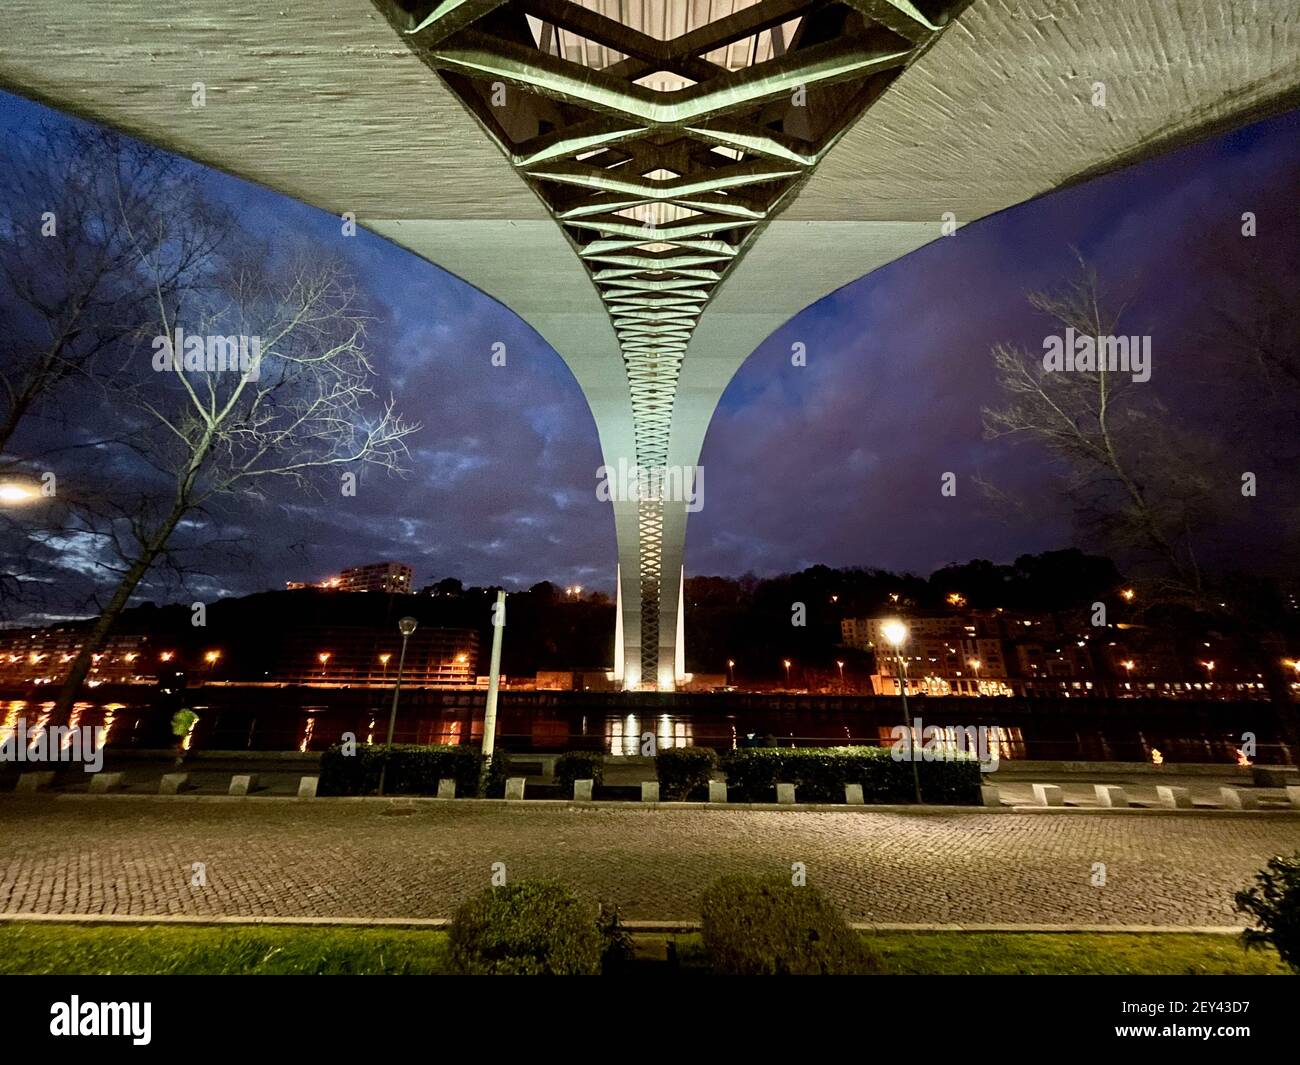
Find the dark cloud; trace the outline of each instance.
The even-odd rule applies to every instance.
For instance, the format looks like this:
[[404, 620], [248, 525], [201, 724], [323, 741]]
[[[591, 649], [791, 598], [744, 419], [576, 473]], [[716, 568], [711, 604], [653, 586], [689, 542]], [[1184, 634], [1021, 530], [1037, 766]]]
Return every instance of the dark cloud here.
[[[1094, 261], [1106, 281], [1131, 296], [1133, 328], [1156, 337], [1156, 360], [1174, 360], [1178, 373], [1158, 373], [1153, 388], [1185, 419], [1222, 432], [1227, 390], [1248, 394], [1253, 382], [1189, 340], [1229, 253], [1214, 253], [1238, 242], [1241, 211], [1258, 210], [1261, 230], [1251, 251], [1273, 270], [1294, 272], [1299, 235], [1291, 198], [1300, 161], [1297, 115], [1292, 114], [1044, 199], [975, 224], [829, 296], [788, 323], [748, 360], [728, 389], [705, 443], [706, 505], [688, 529], [688, 573], [777, 573], [817, 562], [929, 571], [946, 563], [982, 556], [1000, 560], [1069, 543], [1071, 517], [1055, 496], [1055, 471], [1040, 453], [982, 437], [981, 408], [999, 402], [989, 352], [997, 341], [1013, 341], [1040, 352], [1045, 326], [1026, 306], [1024, 292], [1061, 283], [1073, 271], [1072, 244]], [[212, 560], [205, 590], [233, 595], [328, 574], [347, 564], [392, 557], [415, 565], [417, 582], [451, 574], [471, 583], [577, 582], [611, 591], [616, 552], [612, 516], [594, 497], [595, 471], [601, 460], [594, 422], [564, 362], [512, 313], [448, 274], [364, 232], [343, 244], [349, 261], [376, 300], [370, 340], [381, 389], [424, 427], [412, 441], [412, 470], [405, 478], [365, 475], [356, 498], [278, 493], [257, 506], [235, 507], [220, 516], [223, 531], [250, 549], [238, 563]], [[288, 240], [298, 233], [339, 246], [337, 219], [222, 175], [207, 178], [262, 236]], [[32, 136], [39, 108], [0, 94], [0, 129]], [[974, 477], [989, 478], [1027, 502], [1032, 518], [991, 507], [976, 490]], [[939, 495], [940, 476], [950, 470], [959, 478], [957, 499]], [[808, 344], [807, 368], [788, 365], [793, 340]], [[69, 570], [87, 571], [87, 551], [68, 547]], [[495, 341], [507, 344], [507, 367], [490, 365]], [[1259, 526], [1241, 534], [1266, 545], [1271, 531]], [[1246, 434], [1236, 445], [1268, 447]]]

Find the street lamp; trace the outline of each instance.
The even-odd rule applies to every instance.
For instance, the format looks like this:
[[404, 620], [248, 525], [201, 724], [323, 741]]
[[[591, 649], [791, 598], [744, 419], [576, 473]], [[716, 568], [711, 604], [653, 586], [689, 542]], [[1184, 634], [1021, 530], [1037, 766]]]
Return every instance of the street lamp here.
[[792, 662], [788, 659], [784, 659], [783, 662], [786, 678], [786, 688], [790, 689], [790, 669]]
[[906, 665], [900, 649], [907, 639], [909, 629], [900, 621], [895, 619], [885, 622], [881, 627], [882, 634], [894, 649], [898, 665], [901, 702], [904, 724], [907, 736], [912, 737], [908, 747], [913, 773], [915, 794], [918, 805], [923, 803], [915, 750], [916, 738], [913, 734], [906, 698]]
[[321, 652], [317, 656], [322, 668], [322, 679], [326, 678], [326, 670], [328, 662], [331, 656], [331, 652]]
[[0, 505], [11, 506], [23, 505], [34, 501], [40, 497], [41, 493], [39, 489], [27, 481], [11, 480], [0, 481]]
[[734, 672], [735, 661], [729, 658], [726, 663], [727, 667], [727, 680], [728, 686], [734, 686]]
[[381, 771], [378, 788], [378, 795], [383, 796], [387, 764], [393, 741], [400, 689], [408, 638], [416, 630], [418, 623], [415, 618], [407, 616], [400, 619], [398, 625], [402, 640], [398, 671], [395, 684], [384, 756], [381, 766]]
[[979, 672], [983, 662], [977, 658], [973, 658], [968, 661], [968, 665], [971, 667], [975, 674], [976, 684], [976, 695], [981, 694]]
[[839, 672], [839, 680], [841, 693], [844, 691], [844, 662], [840, 659], [835, 662]]

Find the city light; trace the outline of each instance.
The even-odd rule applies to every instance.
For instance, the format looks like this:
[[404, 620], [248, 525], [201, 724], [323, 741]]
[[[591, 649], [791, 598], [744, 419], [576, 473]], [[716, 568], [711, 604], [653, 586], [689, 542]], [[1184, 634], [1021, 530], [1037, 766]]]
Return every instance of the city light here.
[[378, 656], [378, 659], [382, 666], [386, 668], [391, 658], [391, 653], [383, 653]]
[[174, 656], [174, 652], [170, 651], [165, 651], [160, 653], [159, 657], [161, 662], [170, 662]]
[[1128, 588], [1121, 591], [1121, 597], [1127, 602], [1131, 602], [1135, 597], [1135, 590]]
[[322, 666], [326, 665], [332, 656], [331, 652], [320, 652], [317, 657]]
[[947, 601], [950, 605], [957, 606], [964, 606], [966, 602], [966, 598], [957, 592], [948, 593]]
[[0, 483], [0, 504], [9, 505], [21, 505], [35, 500], [40, 497], [40, 490], [34, 485], [26, 482], [7, 480]]
[[204, 654], [204, 661], [211, 665], [216, 663], [221, 657], [223, 653], [219, 650], [210, 650]]
[[888, 621], [881, 625], [881, 631], [886, 640], [897, 650], [906, 640], [908, 635], [907, 626], [897, 619]]

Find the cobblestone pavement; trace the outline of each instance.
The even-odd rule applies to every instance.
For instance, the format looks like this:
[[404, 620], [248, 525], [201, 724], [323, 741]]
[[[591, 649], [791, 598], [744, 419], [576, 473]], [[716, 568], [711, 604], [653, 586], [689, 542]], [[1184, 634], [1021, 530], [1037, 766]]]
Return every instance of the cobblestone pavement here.
[[[728, 872], [788, 873], [792, 862], [806, 863], [809, 881], [828, 893], [852, 920], [900, 923], [1229, 925], [1241, 922], [1231, 911], [1231, 897], [1272, 854], [1300, 849], [1300, 816], [1210, 815], [826, 812], [492, 806], [474, 803], [215, 801], [95, 798], [57, 801], [12, 797], [0, 802], [0, 913], [382, 917], [444, 917], [466, 896], [488, 885], [492, 862], [505, 862], [509, 878], [552, 876], [593, 899], [617, 903], [627, 919], [696, 919], [700, 892], [716, 877]], [[206, 886], [191, 886], [194, 862], [205, 863]], [[1106, 886], [1091, 885], [1094, 862], [1106, 864]]]

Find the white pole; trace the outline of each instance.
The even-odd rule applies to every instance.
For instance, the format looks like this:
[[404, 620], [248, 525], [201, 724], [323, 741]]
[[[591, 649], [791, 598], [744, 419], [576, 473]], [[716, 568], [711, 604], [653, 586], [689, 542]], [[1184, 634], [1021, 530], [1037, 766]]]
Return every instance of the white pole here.
[[486, 760], [490, 759], [494, 751], [499, 684], [500, 662], [503, 633], [506, 615], [505, 602], [506, 594], [504, 590], [499, 590], [492, 617], [493, 635], [488, 693], [486, 699], [482, 746], [482, 752]]

